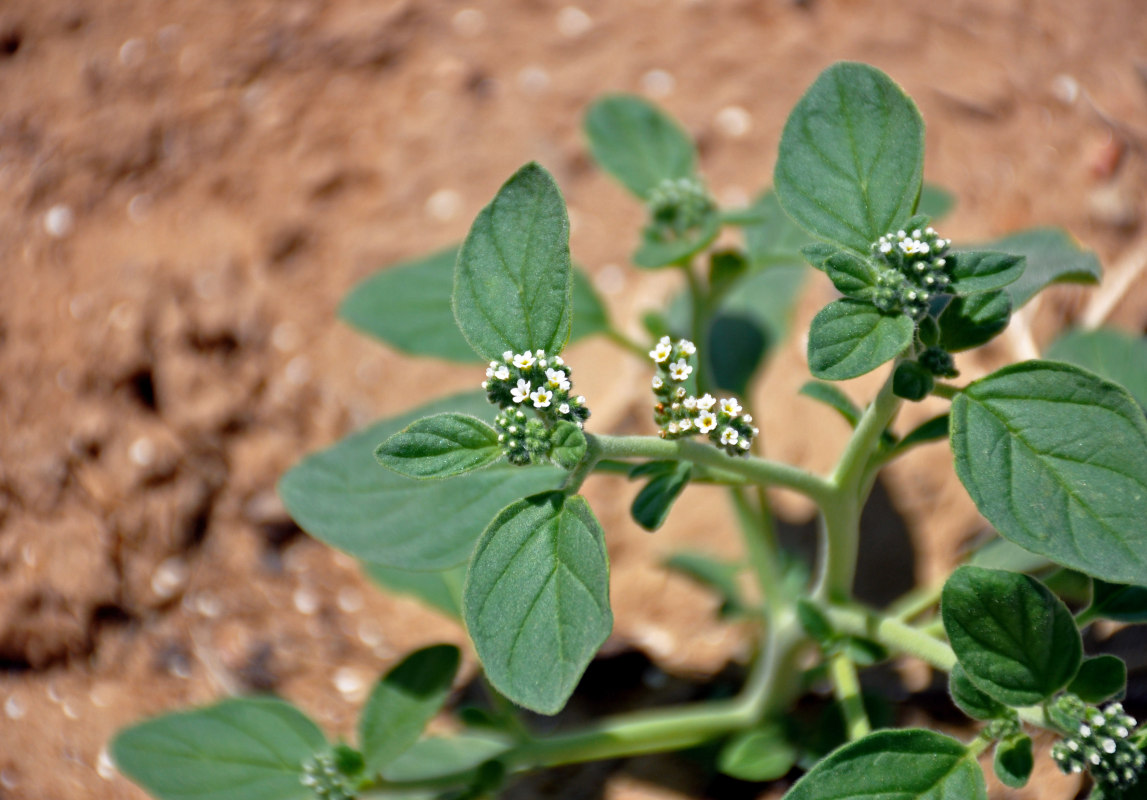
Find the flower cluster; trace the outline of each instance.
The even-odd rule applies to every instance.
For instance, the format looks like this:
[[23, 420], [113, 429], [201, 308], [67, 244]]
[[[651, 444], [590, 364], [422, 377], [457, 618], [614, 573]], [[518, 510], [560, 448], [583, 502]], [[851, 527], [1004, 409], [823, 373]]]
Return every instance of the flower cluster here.
[[880, 310], [889, 313], [902, 311], [917, 320], [928, 314], [929, 304], [934, 295], [944, 293], [951, 281], [948, 252], [952, 241], [938, 236], [932, 227], [908, 231], [902, 230], [882, 236], [870, 247], [880, 267], [877, 276], [878, 285], [872, 301]]
[[1062, 771], [1070, 774], [1088, 770], [1099, 785], [1113, 789], [1123, 788], [1137, 782], [1147, 757], [1130, 738], [1137, 722], [1125, 713], [1121, 703], [1111, 703], [1102, 710], [1087, 706], [1073, 697], [1076, 702], [1061, 710], [1074, 724], [1074, 731], [1052, 747], [1051, 755]]
[[330, 753], [319, 753], [303, 762], [303, 773], [300, 777], [300, 782], [312, 792], [313, 796], [319, 800], [352, 800], [356, 795], [350, 780], [338, 770], [334, 755]]
[[744, 455], [748, 453], [759, 430], [752, 425], [752, 417], [744, 412], [737, 399], [732, 397], [718, 400], [708, 393], [700, 397], [690, 394], [684, 385], [694, 370], [692, 360], [696, 353], [696, 345], [685, 339], [674, 342], [667, 336], [661, 338], [649, 355], [658, 368], [658, 374], [652, 378], [652, 388], [658, 401], [654, 409], [654, 418], [660, 428], [659, 434], [663, 438], [675, 439], [697, 434], [706, 435], [715, 444], [731, 455]]
[[[590, 415], [583, 396], [572, 394], [571, 371], [560, 356], [547, 357], [541, 349], [520, 354], [506, 351], [501, 362], [492, 360], [486, 369], [486, 379], [482, 384], [489, 401], [504, 411], [494, 420], [503, 451], [513, 464], [528, 464], [549, 453], [551, 431], [558, 422], [564, 420], [582, 427]], [[535, 415], [529, 418], [523, 409], [531, 409]]]
[[704, 224], [706, 219], [716, 208], [715, 202], [701, 181], [696, 176], [664, 180], [651, 190], [647, 201], [653, 230], [663, 239], [680, 238]]

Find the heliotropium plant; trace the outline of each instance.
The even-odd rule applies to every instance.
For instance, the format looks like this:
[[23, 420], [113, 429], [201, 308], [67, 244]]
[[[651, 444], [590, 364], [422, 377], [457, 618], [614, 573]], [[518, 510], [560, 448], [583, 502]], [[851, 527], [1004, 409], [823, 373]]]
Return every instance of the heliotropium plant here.
[[[633, 260], [641, 268], [676, 270], [686, 290], [664, 313], [647, 316], [644, 342], [619, 333], [570, 255], [567, 207], [551, 173], [531, 162], [510, 177], [479, 215], [460, 247], [384, 271], [353, 290], [341, 310], [346, 321], [402, 351], [472, 364], [481, 389], [377, 424], [303, 460], [282, 479], [279, 490], [293, 517], [313, 536], [358, 558], [383, 587], [413, 595], [465, 625], [488, 687], [488, 704], [458, 708], [451, 698], [461, 653], [447, 644], [416, 651], [384, 674], [364, 706], [354, 742], [332, 741], [298, 709], [279, 698], [243, 698], [151, 719], [120, 733], [111, 750], [120, 769], [157, 797], [184, 800], [492, 796], [523, 771], [718, 743], [716, 768], [746, 781], [795, 780], [785, 798], [986, 798], [984, 763], [1010, 788], [1026, 784], [1037, 758], [1049, 758], [1066, 773], [1087, 773], [1093, 799], [1143, 796], [1147, 734], [1118, 702], [1126, 691], [1127, 667], [1113, 654], [1085, 653], [1081, 631], [1098, 619], [1147, 622], [1147, 351], [1142, 340], [1112, 331], [1073, 331], [1051, 345], [1048, 359], [1011, 364], [971, 382], [960, 382], [960, 353], [992, 341], [1035, 293], [1056, 282], [1097, 283], [1098, 261], [1058, 230], [1036, 229], [964, 248], [936, 228], [951, 199], [923, 183], [924, 125], [915, 104], [888, 76], [866, 65], [842, 62], [827, 69], [801, 98], [783, 129], [773, 187], [747, 208], [722, 210], [706, 188], [693, 144], [680, 125], [637, 96], [609, 95], [588, 109], [585, 130], [596, 161], [649, 208]], [[757, 641], [740, 694], [678, 707], [622, 713], [556, 734], [542, 734], [521, 708], [546, 716], [560, 712], [613, 627], [607, 537], [580, 488], [595, 473], [640, 482], [631, 513], [640, 526], [656, 531], [692, 483], [726, 486], [745, 545], [740, 563], [680, 552], [667, 564], [720, 594], [722, 615], [742, 619]], [[947, 439], [957, 476], [998, 536], [939, 586], [923, 586], [883, 610], [866, 607], [854, 598], [860, 515], [880, 469], [916, 446]], [[765, 458], [749, 400], [774, 344], [786, 335], [808, 262], [842, 295], [814, 316], [808, 336], [809, 396], [837, 410], [853, 428], [833, 468], [824, 475]], [[963, 738], [923, 728], [877, 729], [860, 689], [859, 668], [907, 654], [949, 674], [951, 701], [970, 718]], [[653, 435], [612, 435], [594, 425], [593, 399], [578, 393], [568, 340], [601, 334], [647, 362]], [[778, 544], [764, 489], [797, 491], [817, 505], [821, 523], [815, 563], [806, 565]], [[828, 690], [841, 725], [810, 739], [787, 716], [804, 694]], [[901, 435], [895, 423], [902, 406], [931, 397], [950, 403], [946, 412]], [[862, 410], [831, 382], [882, 372], [884, 383]], [[456, 736], [426, 735], [425, 725], [441, 713], [455, 716]], [[740, 229], [743, 246], [710, 250], [720, 230]], [[1032, 749], [1036, 730], [1049, 747]]]

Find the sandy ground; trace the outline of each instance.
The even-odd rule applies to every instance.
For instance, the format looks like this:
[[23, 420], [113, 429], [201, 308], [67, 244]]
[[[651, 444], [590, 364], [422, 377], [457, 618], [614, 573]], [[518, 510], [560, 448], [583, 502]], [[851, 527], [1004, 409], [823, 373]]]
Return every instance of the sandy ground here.
[[[957, 240], [982, 239], [1034, 224], [1060, 224], [1097, 252], [1113, 274], [1142, 261], [1143, 155], [1147, 140], [1147, 19], [1138, 0], [754, 1], [448, 3], [347, 0], [6, 0], [0, 4], [0, 665], [0, 798], [141, 798], [102, 755], [114, 730], [145, 715], [242, 691], [273, 689], [305, 707], [332, 733], [348, 733], [372, 677], [411, 647], [465, 638], [457, 627], [413, 602], [374, 591], [349, 559], [296, 534], [273, 492], [275, 479], [297, 459], [369, 421], [480, 381], [480, 371], [403, 357], [369, 342], [336, 321], [335, 305], [352, 284], [378, 268], [457, 241], [502, 180], [533, 158], [553, 171], [569, 200], [574, 257], [591, 271], [621, 327], [639, 336], [638, 318], [676, 290], [672, 279], [626, 266], [642, 210], [591, 165], [580, 132], [580, 115], [590, 99], [607, 90], [638, 91], [664, 105], [698, 137], [707, 181], [724, 202], [741, 204], [767, 185], [784, 116], [821, 68], [838, 59], [865, 60], [886, 70], [915, 97], [928, 123], [927, 179], [951, 189], [960, 201], [943, 230]], [[608, 532], [616, 626], [611, 652], [637, 648], [679, 678], [703, 679], [746, 654], [740, 629], [711, 623], [715, 600], [657, 566], [663, 556], [686, 545], [732, 555], [739, 550], [719, 493], [692, 490], [663, 531], [650, 537], [626, 518], [634, 486], [595, 477], [586, 490]], [[921, 581], [941, 578], [982, 524], [954, 478], [944, 447], [929, 447], [888, 470], [887, 495], [906, 526], [914, 558], [896, 560]], [[771, 455], [822, 470], [834, 459], [846, 428], [795, 391], [806, 378], [800, 324], [755, 396]], [[960, 361], [967, 377], [1036, 351], [1064, 325], [1089, 315], [1142, 333], [1147, 322], [1147, 291], [1058, 290], [1026, 317], [1020, 333]], [[598, 340], [569, 350], [598, 431], [647, 431], [646, 365]], [[657, 798], [706, 795], [706, 783], [637, 765], [592, 773], [572, 797]], [[826, 281], [810, 279], [799, 314], [805, 320], [832, 295]], [[1070, 797], [1074, 786], [1051, 775], [1029, 797]], [[781, 513], [800, 524], [810, 510], [782, 496]], [[864, 400], [873, 384], [862, 379], [848, 389]], [[906, 416], [920, 419], [937, 410], [927, 403]]]

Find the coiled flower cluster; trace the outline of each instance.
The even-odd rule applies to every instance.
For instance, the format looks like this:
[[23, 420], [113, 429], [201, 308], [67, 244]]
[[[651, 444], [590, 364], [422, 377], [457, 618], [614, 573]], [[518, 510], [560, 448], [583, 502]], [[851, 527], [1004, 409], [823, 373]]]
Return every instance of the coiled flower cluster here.
[[1051, 754], [1061, 771], [1070, 774], [1088, 770], [1099, 785], [1112, 789], [1121, 789], [1137, 782], [1147, 759], [1147, 755], [1137, 748], [1131, 737], [1137, 721], [1126, 713], [1120, 703], [1112, 703], [1102, 709], [1087, 706], [1076, 698], [1073, 703], [1059, 703], [1061, 713], [1075, 724], [1074, 732], [1052, 746]]
[[[486, 379], [482, 384], [489, 401], [504, 411], [494, 419], [504, 453], [512, 464], [524, 465], [535, 462], [548, 453], [551, 445], [551, 432], [557, 423], [564, 420], [582, 427], [590, 415], [584, 396], [572, 394], [571, 370], [560, 356], [547, 357], [543, 349], [518, 354], [506, 350], [501, 361], [490, 361], [486, 371]], [[526, 409], [533, 410], [533, 416], [526, 415]]]
[[882, 236], [870, 246], [878, 265], [877, 288], [871, 300], [884, 313], [904, 312], [918, 321], [928, 313], [930, 301], [936, 294], [943, 294], [951, 282], [948, 252], [952, 240], [940, 238], [932, 227], [916, 228], [908, 232], [901, 230]]
[[701, 181], [697, 177], [667, 178], [651, 190], [647, 201], [652, 227], [662, 239], [681, 238], [694, 229], [701, 227], [707, 218], [716, 208], [715, 202]]
[[751, 415], [745, 413], [736, 397], [718, 399], [707, 393], [700, 397], [689, 394], [684, 384], [693, 372], [696, 347], [693, 342], [683, 339], [674, 342], [667, 336], [661, 338], [649, 354], [659, 370], [652, 380], [653, 391], [658, 400], [654, 408], [654, 418], [660, 428], [659, 434], [662, 438], [675, 439], [698, 434], [705, 435], [716, 445], [731, 455], [747, 455], [759, 430], [753, 426]]
[[319, 800], [352, 800], [355, 795], [354, 788], [348, 778], [340, 772], [331, 753], [319, 753], [303, 762], [303, 773], [300, 777], [300, 782], [312, 792], [313, 796]]

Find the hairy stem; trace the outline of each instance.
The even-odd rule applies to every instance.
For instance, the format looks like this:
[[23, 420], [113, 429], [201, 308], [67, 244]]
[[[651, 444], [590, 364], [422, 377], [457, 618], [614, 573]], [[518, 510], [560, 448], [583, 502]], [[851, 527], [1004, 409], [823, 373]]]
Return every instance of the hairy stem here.
[[872, 729], [864, 706], [859, 681], [854, 663], [844, 652], [836, 652], [830, 659], [829, 668], [833, 683], [835, 696], [840, 704], [844, 716], [848, 740], [854, 741], [870, 733]]

